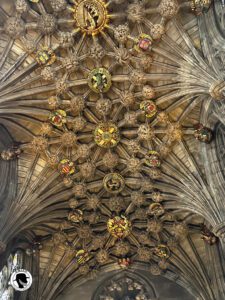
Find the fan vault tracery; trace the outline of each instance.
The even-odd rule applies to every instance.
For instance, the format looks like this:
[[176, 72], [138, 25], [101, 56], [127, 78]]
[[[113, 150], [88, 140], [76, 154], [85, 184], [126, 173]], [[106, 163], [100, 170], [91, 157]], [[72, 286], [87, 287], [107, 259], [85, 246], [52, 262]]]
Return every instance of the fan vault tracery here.
[[[202, 110], [209, 105], [209, 101], [221, 101], [224, 96], [224, 82], [219, 71], [202, 56], [197, 24], [191, 9], [198, 15], [208, 10], [210, 2], [165, 0], [159, 1], [88, 0], [70, 1], [32, 1], [18, 0], [9, 7], [4, 3], [1, 9], [0, 104], [1, 123], [9, 129], [20, 143], [18, 149], [12, 148], [1, 153], [2, 159], [9, 160], [19, 155], [19, 180], [17, 197], [3, 217], [1, 224], [1, 251], [5, 250], [6, 244], [22, 232], [27, 234], [27, 256], [40, 256], [40, 280], [35, 296], [50, 299], [62, 291], [69, 275], [71, 282], [89, 274], [94, 276], [106, 265], [115, 265], [119, 268], [135, 267], [135, 264], [145, 263], [153, 275], [179, 274], [183, 286], [192, 286], [192, 293], [203, 299], [217, 299], [206, 274], [200, 253], [204, 255], [202, 239], [216, 248], [217, 238], [206, 228], [201, 232], [203, 222], [216, 232], [225, 217], [218, 213], [218, 204], [212, 201], [213, 192], [207, 182], [207, 175], [204, 171], [204, 161], [197, 151], [200, 143], [209, 149], [213, 136], [208, 119], [202, 116]], [[188, 256], [192, 251], [200, 272]], [[197, 277], [196, 282], [190, 280], [191, 275]], [[62, 268], [64, 272], [59, 280]], [[200, 216], [197, 221], [195, 214]]]

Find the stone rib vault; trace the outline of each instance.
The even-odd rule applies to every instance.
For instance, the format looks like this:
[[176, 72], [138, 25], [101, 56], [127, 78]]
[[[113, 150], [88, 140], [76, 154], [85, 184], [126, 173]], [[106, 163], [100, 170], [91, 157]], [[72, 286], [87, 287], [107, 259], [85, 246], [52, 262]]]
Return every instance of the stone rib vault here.
[[[185, 0], [44, 0], [0, 0], [0, 192], [0, 270], [0, 299], [15, 299], [52, 300], [59, 299], [71, 288], [82, 286], [91, 279], [96, 281], [109, 272], [117, 275], [97, 288], [92, 300], [104, 299], [109, 300], [124, 299], [133, 290], [128, 299], [143, 300], [164, 299], [154, 286], [154, 280], [166, 278], [183, 287], [196, 300], [225, 300], [224, 276], [225, 226], [224, 153], [225, 99], [224, 64], [224, 7], [220, 1]], [[8, 284], [10, 272], [19, 266], [30, 270], [33, 276], [33, 285], [27, 292], [17, 295]], [[149, 276], [153, 279], [153, 285], [144, 280]]]

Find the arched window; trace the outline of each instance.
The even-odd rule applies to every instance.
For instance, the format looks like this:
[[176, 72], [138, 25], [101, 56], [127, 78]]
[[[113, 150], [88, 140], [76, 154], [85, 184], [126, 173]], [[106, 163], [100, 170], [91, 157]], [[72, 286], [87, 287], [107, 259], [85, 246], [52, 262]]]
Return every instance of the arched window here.
[[155, 300], [157, 299], [155, 291], [153, 285], [144, 278], [139, 275], [134, 274], [126, 271], [115, 275], [102, 282], [97, 289], [93, 296], [92, 300], [122, 300], [120, 299], [127, 300]]
[[19, 269], [23, 267], [23, 252], [20, 250], [18, 250], [13, 256], [12, 254], [8, 257], [7, 262], [0, 273], [0, 299], [3, 300], [13, 300], [14, 291], [12, 287], [9, 285], [9, 281], [12, 273], [17, 269]]

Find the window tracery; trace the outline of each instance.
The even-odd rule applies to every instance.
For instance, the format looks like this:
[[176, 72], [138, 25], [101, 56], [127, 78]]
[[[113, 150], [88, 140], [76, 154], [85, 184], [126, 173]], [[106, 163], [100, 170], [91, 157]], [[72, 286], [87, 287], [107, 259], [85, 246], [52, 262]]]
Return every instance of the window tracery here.
[[117, 300], [121, 299], [128, 300], [156, 300], [156, 295], [154, 289], [145, 279], [135, 274], [130, 274], [126, 272], [123, 272], [112, 277], [108, 279], [102, 284], [100, 286], [97, 290], [92, 300]]

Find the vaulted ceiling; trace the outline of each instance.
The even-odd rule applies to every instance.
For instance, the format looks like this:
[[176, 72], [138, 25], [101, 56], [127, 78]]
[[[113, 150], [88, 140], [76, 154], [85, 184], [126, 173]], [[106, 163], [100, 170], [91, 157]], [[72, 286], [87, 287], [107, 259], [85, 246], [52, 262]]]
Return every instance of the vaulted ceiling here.
[[125, 268], [145, 270], [153, 275], [166, 277], [180, 284], [198, 299], [223, 299], [223, 258], [225, 213], [224, 208], [224, 113], [223, 100], [224, 96], [223, 45], [223, 9], [219, 1], [211, 5], [206, 1], [146, 0], [140, 1], [128, 0], [79, 0], [11, 1], [0, 0], [0, 143], [2, 153], [1, 168], [1, 193], [0, 246], [3, 261], [12, 250], [19, 247], [25, 249], [29, 266], [36, 275], [31, 293], [35, 299], [54, 299], [70, 285], [80, 283], [105, 271], [119, 270]]

